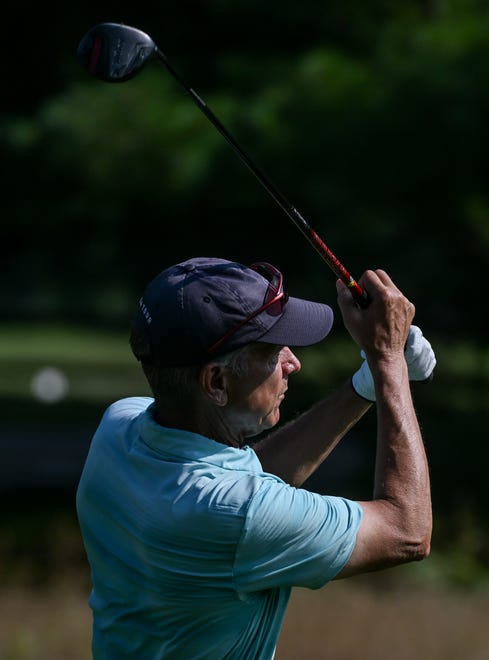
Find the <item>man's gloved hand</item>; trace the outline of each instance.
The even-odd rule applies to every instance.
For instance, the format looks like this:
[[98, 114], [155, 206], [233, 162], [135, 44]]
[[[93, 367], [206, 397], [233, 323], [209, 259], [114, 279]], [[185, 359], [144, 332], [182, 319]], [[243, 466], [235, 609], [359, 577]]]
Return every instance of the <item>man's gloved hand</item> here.
[[[435, 355], [430, 344], [423, 334], [419, 327], [411, 325], [406, 343], [404, 354], [408, 368], [409, 381], [423, 381], [427, 380], [431, 377], [436, 364], [436, 360]], [[373, 402], [376, 400], [374, 383], [373, 378], [365, 358], [365, 354], [362, 350], [361, 355], [364, 360], [360, 368], [354, 374], [352, 378], [352, 384], [355, 391], [362, 397]]]

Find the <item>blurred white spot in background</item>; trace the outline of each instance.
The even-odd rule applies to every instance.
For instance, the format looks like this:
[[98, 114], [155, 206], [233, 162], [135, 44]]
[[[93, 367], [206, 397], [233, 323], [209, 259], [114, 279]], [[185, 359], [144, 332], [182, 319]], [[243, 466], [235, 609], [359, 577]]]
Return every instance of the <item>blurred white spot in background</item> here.
[[53, 367], [45, 367], [38, 370], [34, 375], [30, 384], [32, 395], [38, 400], [44, 403], [55, 403], [60, 401], [67, 396], [69, 389], [69, 382], [66, 376], [60, 369]]

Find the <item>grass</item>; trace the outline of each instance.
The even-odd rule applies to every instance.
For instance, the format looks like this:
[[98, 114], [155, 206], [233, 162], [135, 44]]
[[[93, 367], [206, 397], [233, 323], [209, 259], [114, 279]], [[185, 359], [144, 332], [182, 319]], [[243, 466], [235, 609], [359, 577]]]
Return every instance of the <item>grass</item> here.
[[131, 353], [127, 337], [123, 333], [96, 330], [70, 326], [38, 324], [22, 325], [14, 325], [0, 327], [0, 397], [31, 397], [31, 385], [33, 377], [42, 367], [54, 367], [60, 370], [68, 380], [69, 386], [67, 398], [79, 402], [103, 402], [133, 393], [147, 393], [148, 389], [138, 364]]
[[[297, 589], [293, 593], [278, 646], [275, 660], [393, 660], [486, 660], [489, 646], [489, 594], [403, 585], [385, 587], [374, 576], [366, 580], [359, 578], [331, 583], [319, 591]], [[24, 586], [8, 586], [0, 593], [0, 657], [4, 660], [90, 660], [91, 614], [87, 604], [88, 580], [82, 572], [64, 576], [63, 581], [40, 588]]]
[[86, 602], [86, 585], [81, 586], [78, 576], [72, 576], [62, 584], [41, 589], [23, 586], [12, 586], [2, 589], [0, 596], [0, 616], [2, 623], [0, 630], [0, 657], [5, 660], [90, 660], [90, 637], [91, 615]]
[[29, 323], [30, 324], [12, 323], [3, 325], [0, 329], [0, 360], [13, 359], [19, 362], [43, 360], [52, 361], [96, 362], [101, 364], [131, 362], [127, 337], [122, 332], [114, 332], [63, 324]]
[[[332, 583], [316, 592], [297, 589], [293, 594], [277, 650], [277, 660], [295, 660], [300, 657], [306, 660], [412, 660], [483, 660], [488, 657], [489, 631], [487, 624], [489, 613], [489, 593], [463, 592], [402, 584], [383, 588], [376, 584], [376, 575], [368, 578], [358, 578]], [[394, 573], [404, 569], [391, 569]]]

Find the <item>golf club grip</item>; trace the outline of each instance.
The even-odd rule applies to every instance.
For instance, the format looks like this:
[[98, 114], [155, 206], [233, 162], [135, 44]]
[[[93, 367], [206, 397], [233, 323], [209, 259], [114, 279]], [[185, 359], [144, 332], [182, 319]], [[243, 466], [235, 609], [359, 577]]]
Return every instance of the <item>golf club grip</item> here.
[[191, 97], [197, 106], [226, 140], [241, 160], [255, 176], [265, 189], [305, 236], [338, 278], [342, 280], [349, 289], [353, 297], [360, 307], [365, 308], [370, 304], [370, 298], [367, 293], [355, 280], [324, 242], [292, 204], [283, 195], [265, 174], [248, 155], [196, 91], [191, 87], [185, 81], [169, 62], [166, 56], [160, 49], [156, 47], [155, 54], [170, 73]]
[[[360, 307], [366, 308], [370, 305], [371, 299], [366, 290], [362, 288], [314, 230], [308, 224], [299, 214], [301, 222], [294, 221], [301, 230], [329, 266], [337, 276], [350, 290], [352, 296]], [[293, 210], [298, 213], [296, 209]]]

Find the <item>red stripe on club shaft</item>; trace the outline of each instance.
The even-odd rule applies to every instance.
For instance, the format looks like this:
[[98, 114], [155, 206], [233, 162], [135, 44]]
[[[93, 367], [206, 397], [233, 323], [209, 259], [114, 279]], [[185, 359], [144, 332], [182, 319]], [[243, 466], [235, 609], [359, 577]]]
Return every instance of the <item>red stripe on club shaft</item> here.
[[365, 300], [366, 298], [366, 294], [364, 290], [356, 281], [344, 266], [314, 230], [309, 227], [309, 232], [308, 232], [310, 241], [329, 266], [337, 276], [350, 290], [354, 298]]

